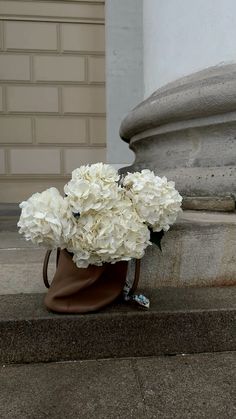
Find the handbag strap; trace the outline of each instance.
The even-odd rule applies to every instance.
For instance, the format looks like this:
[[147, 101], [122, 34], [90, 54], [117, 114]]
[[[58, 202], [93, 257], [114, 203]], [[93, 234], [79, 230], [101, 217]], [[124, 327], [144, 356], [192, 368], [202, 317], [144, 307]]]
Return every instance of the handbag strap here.
[[[43, 280], [46, 287], [46, 288], [50, 288], [50, 285], [48, 279], [48, 267], [49, 261], [52, 251], [53, 250], [47, 250], [45, 256], [43, 266]], [[56, 263], [56, 267], [58, 266], [58, 262], [60, 253], [60, 249], [58, 248], [57, 247]]]
[[129, 277], [127, 276], [125, 285], [123, 291], [123, 297], [126, 302], [135, 303], [135, 304], [144, 308], [147, 309], [150, 307], [150, 302], [148, 298], [144, 295], [142, 294], [136, 294], [135, 292], [137, 288], [140, 276], [141, 260], [136, 258], [135, 263], [135, 272], [134, 279], [133, 283], [131, 283]]
[[140, 259], [136, 259], [135, 262], [135, 270], [134, 281], [131, 288], [130, 293], [131, 294], [133, 294], [136, 290], [138, 286], [140, 275], [141, 260]]

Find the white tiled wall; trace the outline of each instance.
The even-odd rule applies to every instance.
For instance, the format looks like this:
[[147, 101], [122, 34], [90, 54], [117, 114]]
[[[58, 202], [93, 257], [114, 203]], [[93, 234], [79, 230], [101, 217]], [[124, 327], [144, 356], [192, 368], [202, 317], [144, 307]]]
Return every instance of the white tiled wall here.
[[15, 202], [27, 198], [29, 193], [37, 191], [39, 187], [64, 185], [70, 171], [81, 164], [105, 160], [105, 145], [106, 141], [105, 124], [105, 54], [104, 27], [104, 2], [99, 0], [88, 1], [33, 1], [0, 1], [0, 57], [0, 202]]

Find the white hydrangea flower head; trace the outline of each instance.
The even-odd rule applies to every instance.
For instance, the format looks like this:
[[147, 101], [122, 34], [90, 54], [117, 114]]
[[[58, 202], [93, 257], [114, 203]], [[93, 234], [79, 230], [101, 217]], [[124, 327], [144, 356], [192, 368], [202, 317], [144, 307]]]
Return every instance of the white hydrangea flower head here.
[[145, 249], [150, 243], [150, 233], [147, 227], [142, 221], [134, 209], [132, 203], [128, 197], [126, 197], [124, 191], [119, 191], [119, 198], [117, 202], [109, 211], [102, 211], [82, 214], [77, 221], [77, 230], [68, 244], [67, 249], [74, 254], [73, 259], [77, 266], [85, 268], [89, 265], [96, 265], [100, 266], [104, 263], [113, 263], [123, 260], [129, 260], [132, 258], [141, 258], [144, 254]]
[[64, 190], [68, 200], [68, 202], [72, 210], [76, 214], [82, 214], [92, 210], [97, 211], [105, 210], [109, 211], [117, 199], [120, 187], [118, 184], [119, 176], [116, 170], [111, 165], [100, 163], [90, 165], [82, 166], [72, 172], [72, 179], [65, 185]]
[[175, 188], [175, 183], [167, 180], [165, 176], [161, 178], [157, 176], [151, 170], [145, 169], [140, 172], [128, 173], [123, 180], [123, 187], [127, 190], [127, 194], [132, 201], [139, 216], [155, 233], [162, 230], [167, 231], [176, 220], [179, 213], [181, 211], [182, 197]]
[[60, 194], [56, 188], [52, 187], [40, 193], [35, 193], [26, 201], [24, 201], [20, 204], [21, 212], [20, 218], [18, 222], [19, 233], [24, 235], [26, 240], [31, 240], [34, 244], [43, 245], [49, 248], [62, 247], [62, 248], [66, 247], [67, 237], [71, 236], [75, 230], [76, 226], [74, 218], [65, 199]]
[[89, 165], [84, 165], [76, 169], [72, 172], [72, 179], [75, 180], [79, 178], [80, 179], [88, 180], [88, 181], [92, 182], [99, 179], [106, 183], [110, 183], [117, 182], [119, 179], [119, 175], [116, 169], [114, 169], [111, 165], [102, 163], [97, 163]]

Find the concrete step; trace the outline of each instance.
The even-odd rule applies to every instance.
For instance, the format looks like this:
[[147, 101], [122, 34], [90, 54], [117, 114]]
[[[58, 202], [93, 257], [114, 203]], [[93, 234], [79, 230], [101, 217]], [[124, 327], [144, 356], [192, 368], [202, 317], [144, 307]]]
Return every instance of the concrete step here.
[[[0, 294], [27, 293], [38, 293], [46, 291], [42, 278], [42, 266], [46, 249], [34, 245], [30, 242], [26, 242], [25, 239], [16, 232], [12, 231], [0, 231]], [[52, 278], [55, 271], [55, 254], [52, 254], [49, 265], [48, 270], [49, 277]]]
[[151, 307], [148, 311], [123, 303], [117, 303], [97, 313], [84, 315], [68, 315], [49, 313], [43, 305], [44, 294], [0, 295], [0, 363], [25, 363], [122, 357], [156, 356], [163, 354], [195, 353], [206, 352], [229, 351], [236, 350], [236, 335], [235, 331], [236, 309], [236, 287], [214, 288], [172, 288], [148, 289], [144, 290], [145, 294], [151, 298]]
[[17, 223], [19, 219], [19, 217], [17, 216], [0, 216], [0, 232], [5, 231], [9, 231], [16, 232], [17, 230]]
[[0, 201], [0, 232], [3, 231], [17, 231], [17, 223], [19, 219], [20, 213], [20, 211], [19, 204], [15, 203], [1, 203]]
[[[157, 288], [164, 286], [184, 287], [205, 286], [215, 286], [236, 285], [236, 213], [227, 213], [196, 211], [184, 211], [178, 221], [164, 237], [162, 254], [155, 245], [149, 247], [142, 260], [141, 267], [140, 286], [145, 287]], [[45, 250], [25, 241], [16, 231], [8, 231], [4, 226], [0, 232], [0, 267], [1, 271], [0, 286], [0, 294], [44, 292], [42, 281], [42, 266]], [[51, 261], [49, 270], [52, 277], [55, 270], [54, 261]], [[129, 275], [134, 276], [134, 262], [130, 263]]]
[[12, 365], [1, 368], [0, 393], [0, 417], [4, 419], [73, 419], [77, 418], [82, 419], [192, 419], [233, 419], [235, 415], [235, 369], [236, 353], [226, 353], [183, 355], [168, 357], [161, 357], [72, 362], [26, 365]]

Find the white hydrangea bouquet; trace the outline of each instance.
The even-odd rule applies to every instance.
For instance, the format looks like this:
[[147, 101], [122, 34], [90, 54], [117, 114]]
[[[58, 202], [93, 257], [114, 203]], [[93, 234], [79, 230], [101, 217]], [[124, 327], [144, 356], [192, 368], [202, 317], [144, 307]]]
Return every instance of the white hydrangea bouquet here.
[[48, 189], [41, 193], [35, 193], [27, 200], [20, 204], [21, 214], [18, 224], [20, 234], [23, 234], [26, 240], [30, 240], [35, 244], [44, 246], [49, 249], [57, 248], [64, 249], [72, 255], [74, 264], [79, 268], [86, 268], [92, 265], [101, 266], [105, 263], [114, 263], [122, 261], [128, 261], [133, 258], [140, 259], [144, 256], [145, 249], [154, 242], [160, 246], [160, 241], [163, 235], [175, 221], [181, 209], [182, 198], [176, 189], [174, 183], [159, 177], [149, 170], [145, 170], [120, 176], [116, 170], [108, 164], [98, 163], [90, 165], [82, 166], [72, 172], [72, 178], [64, 187], [65, 197], [61, 196], [58, 190], [53, 187]]
[[104, 262], [113, 263], [118, 261], [142, 258], [146, 248], [155, 238], [155, 233], [166, 232], [176, 220], [181, 208], [182, 199], [173, 182], [168, 182], [165, 177], [161, 178], [149, 170], [144, 170], [140, 172], [130, 173], [121, 178], [115, 169], [108, 164], [99, 163], [91, 165], [83, 166], [72, 172], [72, 178], [64, 187], [65, 197], [62, 197], [57, 189], [53, 187], [48, 189], [41, 193], [35, 193], [27, 200], [20, 203], [21, 215], [18, 223], [19, 233], [24, 235], [26, 240], [30, 240], [35, 244], [42, 245], [48, 248], [65, 248], [73, 254], [73, 260], [78, 267], [87, 268], [90, 264], [101, 266]]

